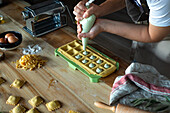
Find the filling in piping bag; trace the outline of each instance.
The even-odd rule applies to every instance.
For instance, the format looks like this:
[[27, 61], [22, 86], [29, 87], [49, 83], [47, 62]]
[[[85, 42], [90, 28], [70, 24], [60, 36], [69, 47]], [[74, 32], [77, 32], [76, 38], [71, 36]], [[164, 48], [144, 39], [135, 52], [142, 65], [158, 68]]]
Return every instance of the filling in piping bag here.
[[[93, 14], [87, 18], [84, 18], [84, 19], [80, 21], [80, 23], [82, 26], [82, 32], [80, 33], [85, 33], [89, 32], [93, 25], [94, 25], [96, 18], [97, 17]], [[87, 43], [88, 41], [88, 37], [82, 37], [82, 40], [83, 50], [86, 50]], [[90, 0], [84, 5], [88, 8], [89, 8], [90, 4], [95, 0]]]

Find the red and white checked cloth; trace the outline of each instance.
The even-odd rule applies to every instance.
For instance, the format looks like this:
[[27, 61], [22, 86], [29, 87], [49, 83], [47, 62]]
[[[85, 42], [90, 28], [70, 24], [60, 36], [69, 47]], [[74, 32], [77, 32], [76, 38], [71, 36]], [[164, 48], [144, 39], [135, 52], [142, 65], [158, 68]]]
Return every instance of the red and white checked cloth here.
[[[124, 104], [127, 105], [132, 106], [132, 103], [131, 103], [134, 99], [141, 98], [153, 98], [159, 101], [165, 101], [165, 97], [163, 96], [167, 96], [170, 97], [170, 80], [166, 77], [162, 75], [153, 67], [152, 66], [138, 63], [133, 63], [126, 69], [125, 73], [127, 73], [123, 76], [118, 76], [115, 81], [113, 85], [112, 90], [110, 96], [110, 105], [115, 105], [118, 103]], [[143, 107], [139, 107], [140, 109], [144, 109]], [[148, 110], [150, 109], [146, 109], [144, 110]]]

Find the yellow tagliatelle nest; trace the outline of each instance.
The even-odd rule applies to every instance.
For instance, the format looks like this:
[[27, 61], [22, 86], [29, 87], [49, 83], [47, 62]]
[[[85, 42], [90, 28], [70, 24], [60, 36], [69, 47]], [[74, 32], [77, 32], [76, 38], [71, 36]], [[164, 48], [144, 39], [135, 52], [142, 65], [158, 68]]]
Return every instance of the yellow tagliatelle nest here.
[[23, 55], [20, 59], [16, 61], [16, 68], [21, 68], [26, 70], [30, 69], [29, 70], [37, 69], [35, 68], [41, 68], [45, 63], [46, 61], [47, 63], [47, 60], [43, 60], [39, 55], [33, 55], [29, 54], [27, 55]]

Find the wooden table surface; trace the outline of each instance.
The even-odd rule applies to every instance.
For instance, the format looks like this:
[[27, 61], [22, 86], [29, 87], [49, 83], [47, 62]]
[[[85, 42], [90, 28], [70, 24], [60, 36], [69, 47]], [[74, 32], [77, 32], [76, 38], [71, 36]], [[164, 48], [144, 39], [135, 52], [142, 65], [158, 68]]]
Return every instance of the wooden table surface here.
[[[111, 111], [102, 109], [95, 107], [93, 103], [96, 101], [100, 101], [104, 102], [108, 104], [109, 102], [109, 95], [111, 91], [111, 87], [113, 83], [116, 76], [125, 74], [124, 72], [128, 65], [128, 63], [121, 59], [117, 57], [112, 53], [101, 47], [95, 43], [91, 41], [90, 45], [114, 59], [120, 63], [120, 68], [117, 72], [113, 73], [107, 77], [101, 79], [99, 83], [90, 83], [89, 78], [78, 70], [74, 70], [68, 66], [67, 62], [60, 57], [56, 57], [54, 54], [54, 50], [59, 47], [67, 43], [76, 39], [76, 34], [74, 30], [69, 27], [65, 27], [52, 32], [38, 38], [34, 38], [29, 34], [22, 29], [25, 25], [25, 22], [22, 17], [21, 13], [24, 9], [24, 7], [30, 5], [20, 0], [16, 0], [0, 8], [0, 13], [4, 16], [6, 23], [0, 25], [0, 33], [7, 31], [16, 31], [21, 33], [23, 37], [23, 40], [21, 44], [17, 49], [10, 51], [5, 51], [6, 56], [4, 60], [0, 62], [0, 76], [7, 80], [4, 84], [0, 85], [0, 112], [3, 111], [7, 112], [15, 106], [7, 105], [6, 101], [10, 95], [13, 95], [23, 97], [19, 103], [28, 109], [30, 109], [32, 105], [28, 104], [28, 100], [32, 98], [37, 95], [41, 96], [45, 102], [37, 107], [39, 111], [45, 113], [49, 112], [45, 106], [46, 103], [52, 100], [59, 100], [62, 104], [61, 108], [52, 112], [62, 113], [66, 113], [70, 110], [74, 110], [83, 113], [111, 113]], [[11, 62], [18, 60], [22, 55], [22, 48], [26, 47], [31, 44], [39, 44], [43, 49], [39, 54], [49, 61], [42, 68], [31, 71], [27, 71], [20, 69], [16, 69], [15, 64]], [[21, 79], [27, 81], [25, 85], [21, 89], [11, 88], [8, 86], [16, 79]]]

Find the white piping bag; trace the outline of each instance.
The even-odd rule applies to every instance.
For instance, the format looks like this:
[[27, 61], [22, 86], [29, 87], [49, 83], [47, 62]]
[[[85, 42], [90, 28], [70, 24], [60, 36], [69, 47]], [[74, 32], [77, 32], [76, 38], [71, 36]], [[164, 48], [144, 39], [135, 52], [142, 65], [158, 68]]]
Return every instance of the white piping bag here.
[[[82, 26], [82, 32], [80, 33], [85, 33], [89, 32], [93, 25], [94, 25], [96, 18], [96, 17], [93, 13], [90, 17], [86, 18], [84, 18], [84, 19], [80, 21], [80, 23]], [[89, 38], [87, 37], [82, 37], [82, 40], [83, 50], [86, 50], [87, 43]], [[90, 4], [94, 1], [96, 0], [90, 0], [84, 5], [88, 8], [89, 8]]]

